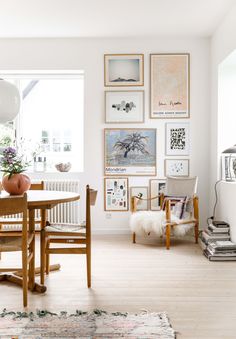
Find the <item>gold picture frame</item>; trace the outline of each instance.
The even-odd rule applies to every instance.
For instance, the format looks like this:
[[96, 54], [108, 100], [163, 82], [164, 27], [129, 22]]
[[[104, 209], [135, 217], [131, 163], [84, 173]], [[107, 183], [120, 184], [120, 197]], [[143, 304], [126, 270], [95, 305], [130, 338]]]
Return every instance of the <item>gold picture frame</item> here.
[[175, 118], [182, 119], [190, 118], [190, 53], [162, 53], [158, 54], [150, 54], [150, 119], [171, 119]]
[[[139, 192], [140, 193], [142, 194], [142, 198], [147, 199], [149, 198], [149, 187], [147, 186], [133, 186], [131, 187], [130, 188], [130, 206], [131, 204], [131, 200], [133, 196], [138, 196]], [[147, 211], [149, 208], [149, 201], [147, 200], [137, 200], [136, 212], [137, 211]], [[143, 192], [146, 191], [145, 193]]]
[[144, 86], [144, 54], [104, 54], [104, 85], [105, 87], [138, 86]]

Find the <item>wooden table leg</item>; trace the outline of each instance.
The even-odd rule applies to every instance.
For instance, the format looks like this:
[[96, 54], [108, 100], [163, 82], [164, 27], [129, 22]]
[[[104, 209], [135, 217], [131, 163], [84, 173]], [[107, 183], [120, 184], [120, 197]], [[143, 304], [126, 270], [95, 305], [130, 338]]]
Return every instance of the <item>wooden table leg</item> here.
[[41, 211], [41, 224], [40, 241], [40, 265], [41, 269], [40, 276], [40, 281], [43, 286], [44, 284], [45, 266], [45, 229], [44, 229], [46, 225], [46, 210], [44, 209], [42, 210]]
[[[22, 286], [23, 282], [22, 278], [20, 276], [13, 274], [8, 274], [7, 276], [6, 274], [3, 280], [6, 280], [12, 283], [16, 284], [20, 286]], [[46, 286], [36, 283], [35, 283], [33, 288], [30, 287], [32, 286], [28, 286], [28, 288], [32, 291], [34, 291], [40, 293], [44, 293], [46, 290], [47, 289]]]
[[29, 247], [30, 252], [34, 254], [33, 255], [32, 259], [29, 264], [29, 287], [32, 291], [34, 290], [35, 282], [35, 211], [34, 209], [30, 209], [29, 212], [29, 230], [30, 234], [33, 234], [33, 239]]

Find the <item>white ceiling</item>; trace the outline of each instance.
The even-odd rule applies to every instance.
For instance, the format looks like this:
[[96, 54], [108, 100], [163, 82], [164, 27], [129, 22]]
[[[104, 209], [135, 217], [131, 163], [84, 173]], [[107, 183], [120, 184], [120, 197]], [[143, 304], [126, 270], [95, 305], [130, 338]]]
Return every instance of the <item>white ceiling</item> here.
[[195, 36], [206, 37], [211, 36], [226, 14], [235, 3], [235, 0], [20, 0], [0, 0], [0, 37], [4, 38], [21, 37], [124, 37], [147, 36]]

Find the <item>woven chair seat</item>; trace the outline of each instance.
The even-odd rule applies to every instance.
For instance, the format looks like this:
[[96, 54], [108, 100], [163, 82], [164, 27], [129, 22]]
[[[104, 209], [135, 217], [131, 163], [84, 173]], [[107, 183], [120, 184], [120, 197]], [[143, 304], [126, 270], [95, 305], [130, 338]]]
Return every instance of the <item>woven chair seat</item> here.
[[7, 237], [1, 237], [0, 240], [0, 252], [18, 251], [21, 251], [22, 247], [22, 237], [15, 237], [9, 236], [11, 237], [5, 236]]
[[51, 224], [45, 227], [45, 232], [56, 232], [58, 233], [63, 232], [68, 232], [78, 233], [85, 232], [86, 228], [87, 227], [83, 224]]

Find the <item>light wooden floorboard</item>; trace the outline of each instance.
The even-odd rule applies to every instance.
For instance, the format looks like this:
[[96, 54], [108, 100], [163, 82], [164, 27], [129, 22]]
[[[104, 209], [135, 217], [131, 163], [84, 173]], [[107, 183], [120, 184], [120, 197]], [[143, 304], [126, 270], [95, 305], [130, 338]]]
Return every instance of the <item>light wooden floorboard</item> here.
[[[74, 311], [75, 309], [90, 310], [97, 308], [109, 311], [119, 311], [138, 312], [143, 309], [156, 312], [166, 311], [175, 330], [179, 333], [177, 338], [186, 339], [236, 339], [236, 262], [217, 263], [207, 261], [198, 246], [194, 244], [193, 239], [172, 240], [172, 246], [170, 251], [166, 251], [160, 239], [137, 239], [138, 243], [134, 245], [128, 236], [102, 236], [93, 237], [92, 280], [92, 288], [87, 290], [86, 283], [85, 257], [80, 255], [57, 255], [51, 256], [53, 264], [60, 262], [62, 266], [61, 271], [51, 273], [46, 279], [47, 291], [45, 295], [33, 294], [29, 292], [29, 305], [28, 310], [43, 309], [54, 311]], [[6, 308], [10, 310], [22, 310], [22, 293], [19, 287], [3, 282], [0, 286], [0, 308]], [[10, 254], [3, 254], [3, 258], [0, 262], [0, 266], [15, 265], [21, 254], [12, 253]]]

